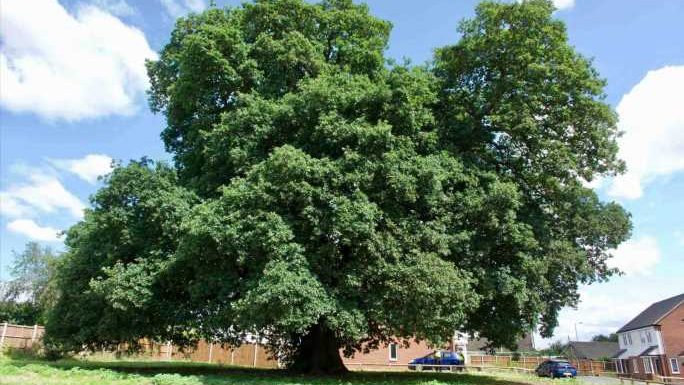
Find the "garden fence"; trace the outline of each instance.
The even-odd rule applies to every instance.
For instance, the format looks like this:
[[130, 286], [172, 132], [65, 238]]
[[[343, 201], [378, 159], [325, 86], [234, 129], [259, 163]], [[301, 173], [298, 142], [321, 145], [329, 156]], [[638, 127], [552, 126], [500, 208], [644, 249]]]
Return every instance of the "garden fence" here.
[[23, 349], [29, 349], [40, 343], [41, 340], [44, 333], [44, 327], [37, 325], [30, 326], [10, 324], [6, 322], [1, 324], [0, 325], [0, 349], [7, 347]]
[[[241, 366], [268, 368], [278, 367], [278, 362], [257, 342], [244, 344], [239, 347], [224, 346], [220, 344], [201, 341], [195, 347], [182, 349], [170, 343], [160, 343], [148, 341], [143, 341], [143, 350], [136, 355], [146, 359], [161, 360], [181, 360]], [[467, 365], [472, 367], [487, 368], [508, 368], [529, 371], [534, 369], [548, 357], [521, 355], [490, 355], [475, 353], [469, 353]], [[28, 326], [3, 323], [0, 327], [0, 349], [7, 347], [23, 349], [28, 349], [39, 346], [42, 337], [44, 333], [44, 327], [38, 325]], [[615, 371], [614, 364], [608, 361], [584, 360], [571, 360], [572, 364], [576, 367], [580, 375], [614, 375]], [[349, 365], [350, 369], [374, 370], [408, 370], [407, 365], [384, 365], [356, 362]], [[97, 354], [116, 354], [125, 352], [125, 346], [120, 346], [117, 352], [101, 352]]]
[[[528, 369], [534, 369], [545, 360], [550, 357], [521, 355], [496, 355], [468, 354], [468, 364], [472, 365], [481, 366], [512, 367]], [[604, 361], [584, 359], [570, 359], [569, 361], [576, 367], [580, 375], [615, 375], [614, 363], [610, 361]]]

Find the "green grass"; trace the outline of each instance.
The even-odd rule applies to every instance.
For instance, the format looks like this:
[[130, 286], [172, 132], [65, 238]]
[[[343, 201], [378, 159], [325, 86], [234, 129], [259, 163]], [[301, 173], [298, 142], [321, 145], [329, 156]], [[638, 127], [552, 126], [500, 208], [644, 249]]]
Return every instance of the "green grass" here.
[[[64, 360], [49, 362], [29, 357], [13, 356], [0, 357], [0, 385], [180, 385], [346, 385], [537, 385], [550, 385], [550, 381], [527, 376], [508, 373], [485, 375], [476, 374], [424, 373], [355, 372], [336, 377], [295, 375], [279, 370], [248, 369], [187, 362], [117, 361], [96, 361]], [[564, 385], [580, 385], [574, 380], [562, 380]], [[561, 383], [555, 380], [556, 385]]]

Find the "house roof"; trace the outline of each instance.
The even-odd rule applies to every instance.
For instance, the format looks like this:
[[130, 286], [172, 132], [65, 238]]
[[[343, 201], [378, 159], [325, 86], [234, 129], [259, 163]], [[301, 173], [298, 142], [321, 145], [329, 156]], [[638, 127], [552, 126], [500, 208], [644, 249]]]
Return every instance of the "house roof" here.
[[684, 302], [684, 293], [655, 303], [654, 303], [618, 330], [618, 333], [624, 332], [654, 325], [661, 319], [681, 303]]
[[566, 348], [566, 355], [571, 356], [574, 358], [589, 359], [600, 359], [614, 356], [617, 351], [619, 346], [617, 342], [597, 341], [583, 342], [575, 341], [571, 341]]
[[650, 346], [639, 355], [640, 356], [645, 356], [652, 355], [651, 353], [659, 347], [657, 346]]
[[610, 358], [619, 359], [617, 358], [622, 358], [624, 357], [620, 357], [626, 352], [627, 352], [627, 349], [622, 349], [618, 351]]
[[[473, 338], [469, 338], [467, 344], [467, 351], [501, 351], [510, 352], [510, 350], [506, 348], [492, 346], [491, 342], [487, 339], [483, 337], [477, 337]], [[535, 350], [532, 338], [532, 334], [528, 333], [522, 338], [517, 341], [517, 351], [530, 351]]]

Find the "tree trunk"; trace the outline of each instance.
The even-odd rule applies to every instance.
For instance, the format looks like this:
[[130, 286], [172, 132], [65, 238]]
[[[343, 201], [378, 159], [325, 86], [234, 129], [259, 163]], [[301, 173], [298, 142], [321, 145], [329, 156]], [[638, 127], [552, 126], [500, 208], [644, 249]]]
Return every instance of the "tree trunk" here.
[[339, 352], [340, 347], [335, 337], [334, 332], [322, 323], [320, 323], [310, 328], [309, 333], [303, 337], [295, 357], [290, 368], [295, 371], [304, 373], [323, 374], [336, 374], [348, 372], [344, 365]]

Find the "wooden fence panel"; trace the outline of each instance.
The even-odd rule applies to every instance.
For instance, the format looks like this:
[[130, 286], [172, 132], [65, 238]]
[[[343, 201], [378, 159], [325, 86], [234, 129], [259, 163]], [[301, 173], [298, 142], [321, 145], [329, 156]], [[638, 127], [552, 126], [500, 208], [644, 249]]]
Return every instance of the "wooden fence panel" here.
[[[468, 364], [474, 366], [486, 366], [511, 367], [529, 369], [534, 369], [545, 360], [549, 357], [531, 356], [520, 355], [515, 361], [512, 356], [498, 355], [486, 355], [470, 354]], [[569, 360], [582, 375], [600, 375], [608, 373], [614, 373], [614, 367], [613, 363], [604, 361], [582, 360]]]
[[19, 325], [15, 325], [7, 323], [2, 323], [0, 326], [0, 348], [11, 347], [13, 348], [28, 349], [39, 345], [44, 333], [44, 327], [36, 325], [32, 326]]

